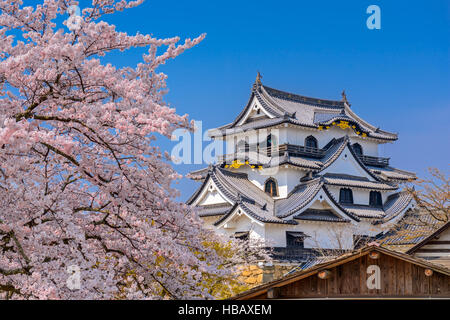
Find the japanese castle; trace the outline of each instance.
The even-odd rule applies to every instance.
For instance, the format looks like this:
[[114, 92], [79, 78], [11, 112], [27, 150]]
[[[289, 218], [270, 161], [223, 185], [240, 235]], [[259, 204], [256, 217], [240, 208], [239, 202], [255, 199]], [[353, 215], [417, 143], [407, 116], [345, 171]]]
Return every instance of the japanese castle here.
[[416, 178], [413, 173], [390, 167], [388, 158], [379, 157], [379, 144], [397, 141], [397, 134], [385, 131], [370, 124], [356, 115], [343, 92], [341, 101], [313, 98], [286, 92], [263, 85], [259, 72], [248, 102], [241, 112], [231, 123], [209, 131], [209, 135], [214, 139], [221, 139], [226, 145], [226, 154], [219, 156], [216, 164], [191, 173], [192, 178], [202, 184], [186, 203], [195, 207], [207, 226], [221, 233], [240, 238], [257, 238], [265, 240], [268, 245], [274, 249], [279, 259], [303, 260], [308, 253], [318, 249], [354, 249], [360, 239], [372, 239], [386, 232], [400, 220], [408, 210], [414, 209], [415, 204], [410, 193], [401, 190], [401, 184]]

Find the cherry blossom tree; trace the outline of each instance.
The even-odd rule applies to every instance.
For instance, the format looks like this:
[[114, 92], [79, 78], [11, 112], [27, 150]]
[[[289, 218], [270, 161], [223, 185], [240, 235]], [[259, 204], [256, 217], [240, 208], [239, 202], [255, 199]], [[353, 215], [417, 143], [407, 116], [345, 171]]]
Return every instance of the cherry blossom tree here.
[[[186, 116], [179, 115], [162, 100], [166, 89], [166, 75], [156, 71], [159, 66], [199, 43], [205, 35], [180, 43], [180, 38], [156, 39], [149, 35], [130, 35], [116, 30], [115, 26], [100, 20], [103, 16], [137, 6], [144, 1], [93, 0], [89, 7], [82, 8], [77, 28], [67, 28], [67, 9], [76, 3], [64, 0], [45, 0], [42, 5], [28, 7], [18, 0], [0, 0], [0, 235], [0, 298], [47, 299], [176, 298], [212, 298], [206, 284], [214, 276], [225, 279], [233, 273], [233, 266], [255, 259], [258, 252], [204, 229], [200, 220], [186, 205], [173, 200], [177, 193], [170, 184], [180, 177], [171, 167], [168, 154], [160, 151], [154, 144], [157, 135], [169, 136], [175, 128], [192, 128]], [[124, 51], [134, 47], [149, 48], [142, 61], [135, 67], [118, 68], [102, 62], [103, 57], [113, 51]], [[221, 254], [222, 248], [228, 248], [231, 253]]]

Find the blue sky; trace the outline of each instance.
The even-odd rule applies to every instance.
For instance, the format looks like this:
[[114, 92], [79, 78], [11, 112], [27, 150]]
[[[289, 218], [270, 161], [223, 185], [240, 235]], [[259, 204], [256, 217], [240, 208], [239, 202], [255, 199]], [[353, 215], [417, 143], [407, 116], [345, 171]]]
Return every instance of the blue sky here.
[[[231, 122], [246, 104], [257, 69], [262, 73], [264, 84], [283, 90], [325, 99], [339, 99], [343, 88], [356, 113], [371, 123], [387, 130], [399, 133], [399, 141], [381, 148], [382, 155], [390, 157], [393, 166], [424, 175], [428, 166], [434, 166], [448, 172], [449, 157], [450, 75], [449, 68], [450, 1], [280, 1], [188, 1], [182, 2], [147, 0], [143, 5], [108, 18], [121, 31], [150, 33], [157, 37], [194, 37], [206, 32], [208, 37], [200, 44], [159, 69], [168, 75], [169, 94], [165, 98], [181, 114], [189, 114], [191, 119], [202, 120], [204, 128], [212, 128]], [[366, 26], [366, 7], [376, 3], [381, 9], [381, 30], [369, 30]], [[117, 65], [135, 65], [140, 59], [140, 50], [112, 55], [109, 59]], [[193, 191], [197, 184], [185, 179], [178, 184], [184, 201]], [[182, 174], [202, 166], [196, 165], [178, 165], [174, 168]], [[160, 141], [163, 147], [170, 150], [174, 143]]]

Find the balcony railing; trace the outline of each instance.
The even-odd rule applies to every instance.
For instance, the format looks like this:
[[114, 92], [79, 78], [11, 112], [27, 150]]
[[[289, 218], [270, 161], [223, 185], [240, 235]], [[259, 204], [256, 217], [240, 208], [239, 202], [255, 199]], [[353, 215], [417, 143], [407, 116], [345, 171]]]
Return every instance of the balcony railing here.
[[267, 154], [276, 154], [281, 155], [287, 152], [292, 156], [303, 156], [315, 158], [322, 158], [325, 154], [326, 150], [317, 148], [288, 144], [282, 144], [282, 145], [265, 148], [259, 148], [263, 152], [267, 152]]
[[268, 156], [275, 155], [282, 155], [286, 152], [293, 156], [304, 156], [316, 158], [320, 158], [324, 156], [326, 150], [317, 148], [296, 145], [288, 144], [283, 144], [278, 146], [264, 147], [260, 147], [253, 145], [242, 147], [237, 148], [236, 154], [240, 153], [243, 154], [250, 151], [254, 151]]
[[390, 158], [377, 157], [362, 155], [358, 155], [359, 159], [365, 164], [367, 165], [381, 167], [385, 167], [389, 165], [389, 160]]
[[[235, 153], [224, 155], [218, 156], [219, 161], [225, 161], [226, 158], [230, 159], [238, 159], [242, 160], [246, 157], [247, 153], [251, 151], [256, 152], [262, 155], [271, 156], [282, 156], [286, 152], [288, 152], [290, 156], [300, 156], [318, 159], [320, 159], [324, 157], [326, 153], [327, 149], [323, 148], [323, 149], [316, 148], [289, 144], [283, 144], [278, 146], [264, 147], [259, 147], [256, 145], [250, 145], [238, 147]], [[378, 157], [363, 155], [357, 155], [362, 162], [367, 165], [379, 167], [385, 167], [389, 165], [389, 158]]]

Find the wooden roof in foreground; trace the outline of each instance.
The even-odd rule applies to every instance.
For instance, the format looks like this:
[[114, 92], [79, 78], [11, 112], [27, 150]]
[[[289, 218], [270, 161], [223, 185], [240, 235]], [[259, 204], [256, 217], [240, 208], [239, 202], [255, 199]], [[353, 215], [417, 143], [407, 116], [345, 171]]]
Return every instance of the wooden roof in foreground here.
[[[450, 269], [440, 265], [436, 265], [425, 260], [402, 253], [394, 251], [372, 244], [329, 261], [314, 266], [308, 269], [293, 273], [249, 290], [233, 297], [232, 300], [264, 299], [269, 298], [293, 299], [312, 298], [372, 298], [395, 297], [441, 297], [450, 298]], [[366, 286], [366, 279], [367, 275], [365, 267], [372, 264], [380, 266], [381, 276], [384, 288], [368, 290]], [[331, 279], [319, 279], [318, 274], [324, 271], [330, 272]], [[368, 256], [374, 252], [379, 253], [379, 258], [373, 260]], [[432, 270], [431, 276], [425, 275], [424, 270]]]

